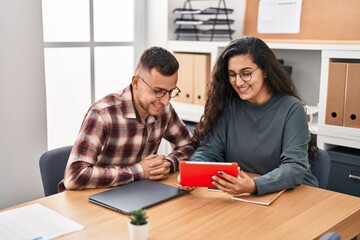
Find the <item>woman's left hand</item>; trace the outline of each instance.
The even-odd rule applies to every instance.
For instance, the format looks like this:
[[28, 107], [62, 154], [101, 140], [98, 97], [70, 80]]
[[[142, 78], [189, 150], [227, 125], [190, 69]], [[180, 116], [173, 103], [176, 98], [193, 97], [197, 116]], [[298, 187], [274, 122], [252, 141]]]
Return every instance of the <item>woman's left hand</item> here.
[[236, 195], [244, 193], [253, 193], [257, 191], [256, 186], [254, 180], [247, 175], [247, 174], [240, 170], [239, 169], [238, 177], [235, 177], [224, 172], [220, 171], [219, 172], [220, 177], [215, 175], [212, 177], [213, 181], [212, 184], [214, 185], [220, 190], [231, 195]]
[[196, 187], [188, 186], [184, 186], [179, 183], [181, 182], [180, 173], [177, 177], [177, 184], [179, 188], [179, 189], [184, 190], [190, 192], [194, 190], [195, 188]]

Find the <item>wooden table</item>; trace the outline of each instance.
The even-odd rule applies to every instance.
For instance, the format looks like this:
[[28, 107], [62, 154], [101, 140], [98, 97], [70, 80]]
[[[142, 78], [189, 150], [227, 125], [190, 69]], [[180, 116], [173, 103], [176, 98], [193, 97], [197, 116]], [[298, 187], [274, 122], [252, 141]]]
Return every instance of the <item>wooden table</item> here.
[[[330, 231], [336, 231], [341, 234], [342, 240], [352, 238], [360, 234], [360, 198], [317, 188], [310, 187], [302, 185], [293, 190], [288, 190], [269, 206], [264, 206], [232, 200], [230, 196], [224, 193], [211, 192], [203, 188], [199, 188], [190, 193], [155, 206], [147, 210], [148, 219], [150, 223], [149, 240], [159, 239], [189, 239], [193, 240], [200, 239], [293, 239], [315, 239]], [[97, 189], [94, 190], [68, 191], [22, 204], [11, 208], [37, 203], [41, 204], [85, 226], [85, 229], [62, 237], [59, 239], [129, 239], [127, 225], [129, 220], [127, 216], [89, 202], [87, 196], [107, 189]], [[175, 186], [175, 175], [162, 182]]]

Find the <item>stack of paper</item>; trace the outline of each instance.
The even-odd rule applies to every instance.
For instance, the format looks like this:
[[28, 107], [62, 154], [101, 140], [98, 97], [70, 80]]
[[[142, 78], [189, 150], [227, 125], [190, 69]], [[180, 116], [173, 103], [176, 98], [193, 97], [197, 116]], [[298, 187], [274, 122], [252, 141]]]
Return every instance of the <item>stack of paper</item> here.
[[31, 205], [14, 209], [0, 213], [0, 239], [14, 240], [21, 239], [52, 239], [84, 228], [85, 227], [59, 214], [50, 209], [39, 204], [33, 204]]

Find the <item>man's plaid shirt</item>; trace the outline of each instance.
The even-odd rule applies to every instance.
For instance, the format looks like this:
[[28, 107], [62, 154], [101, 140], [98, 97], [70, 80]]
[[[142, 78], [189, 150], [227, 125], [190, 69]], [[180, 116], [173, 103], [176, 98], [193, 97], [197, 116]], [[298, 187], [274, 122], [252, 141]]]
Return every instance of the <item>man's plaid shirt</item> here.
[[96, 102], [88, 111], [85, 117], [69, 158], [65, 173], [64, 179], [59, 185], [59, 191], [66, 189], [100, 188], [116, 186], [128, 183], [143, 177], [143, 173], [142, 168], [139, 163], [144, 157], [157, 152], [162, 138], [170, 142], [174, 151], [166, 157], [171, 163], [174, 171], [178, 170], [178, 162], [181, 160], [188, 160], [194, 151], [194, 148], [191, 143], [191, 134], [184, 123], [180, 119], [171, 105], [165, 106], [161, 114], [157, 117], [149, 116], [146, 121], [138, 119], [132, 100], [131, 85], [119, 92], [111, 94]]

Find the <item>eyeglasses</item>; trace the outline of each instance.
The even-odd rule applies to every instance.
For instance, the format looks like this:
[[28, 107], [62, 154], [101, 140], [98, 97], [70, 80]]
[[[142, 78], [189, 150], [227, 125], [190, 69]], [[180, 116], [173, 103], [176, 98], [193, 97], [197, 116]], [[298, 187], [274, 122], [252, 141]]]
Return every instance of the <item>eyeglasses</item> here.
[[177, 87], [173, 88], [175, 89], [169, 90], [168, 90], [160, 88], [152, 88], [142, 77], [138, 75], [139, 78], [150, 88], [151, 88], [154, 93], [156, 98], [161, 98], [165, 96], [167, 92], [168, 93], [169, 93], [170, 98], [174, 98], [174, 97], [178, 96], [178, 94], [182, 91]]
[[237, 78], [237, 75], [239, 75], [239, 76], [244, 82], [248, 82], [252, 80], [252, 75], [258, 68], [259, 70], [259, 65], [254, 71], [250, 72], [248, 70], [242, 71], [238, 73], [229, 70], [228, 73], [228, 80], [231, 84], [232, 83], [236, 82]]

